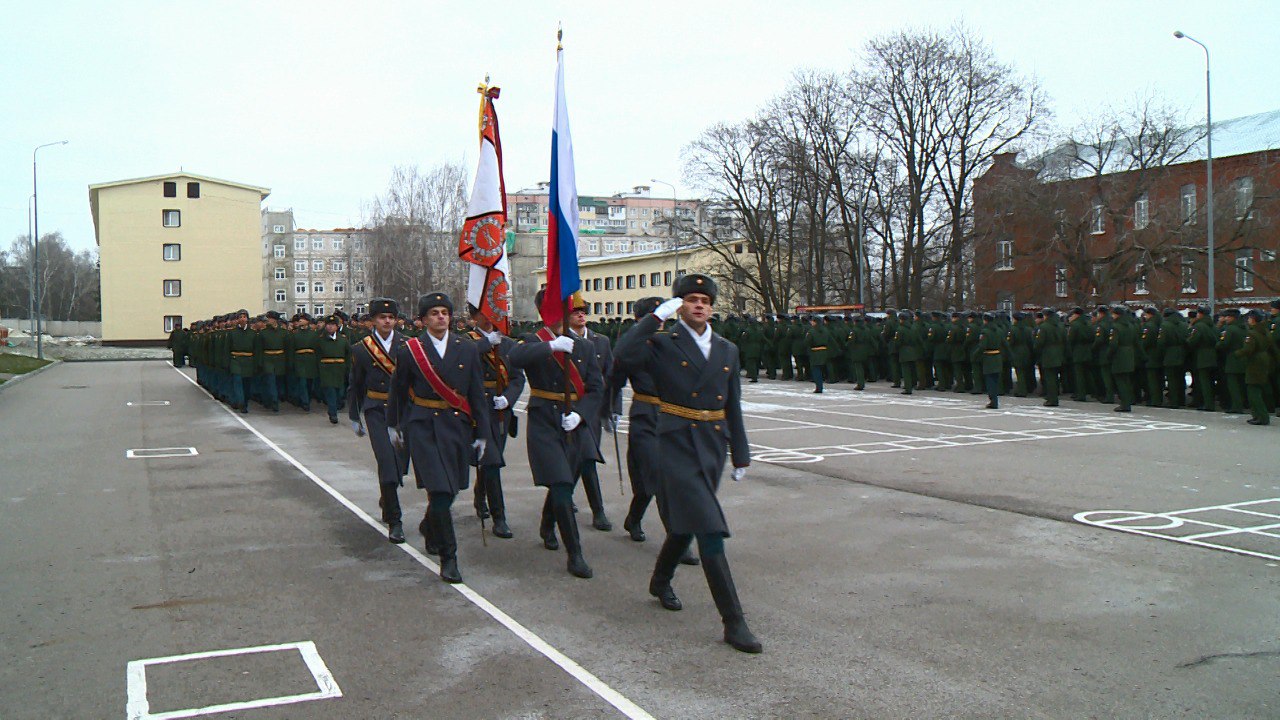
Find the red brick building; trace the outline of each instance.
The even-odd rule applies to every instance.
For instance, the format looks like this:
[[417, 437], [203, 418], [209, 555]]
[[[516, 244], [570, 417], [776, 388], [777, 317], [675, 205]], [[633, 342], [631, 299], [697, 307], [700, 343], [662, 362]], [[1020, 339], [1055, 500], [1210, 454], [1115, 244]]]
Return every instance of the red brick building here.
[[[1207, 202], [1203, 131], [1173, 141], [1153, 133], [1154, 139], [1066, 145], [1030, 167], [1018, 164], [1015, 153], [998, 156], [990, 169], [974, 182], [974, 226], [975, 306], [999, 309], [1126, 303], [1135, 307], [1151, 305], [1183, 308], [1207, 303]], [[1259, 307], [1280, 295], [1280, 111], [1214, 123], [1214, 178], [1215, 294], [1218, 307]]]

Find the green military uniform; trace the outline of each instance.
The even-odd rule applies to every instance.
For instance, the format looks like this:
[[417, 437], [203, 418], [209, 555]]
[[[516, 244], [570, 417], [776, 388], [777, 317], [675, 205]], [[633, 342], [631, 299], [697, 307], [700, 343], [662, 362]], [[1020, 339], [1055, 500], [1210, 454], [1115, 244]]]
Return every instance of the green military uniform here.
[[998, 410], [999, 384], [1000, 374], [1003, 367], [1002, 349], [1003, 345], [1003, 334], [992, 313], [985, 313], [983, 317], [983, 323], [977, 333], [976, 348], [978, 358], [974, 364], [981, 372], [989, 404], [985, 407]]
[[228, 362], [228, 371], [231, 377], [230, 394], [231, 404], [242, 413], [248, 413], [248, 403], [251, 393], [251, 386], [261, 355], [260, 351], [261, 347], [257, 333], [247, 326], [247, 312], [241, 311], [241, 322], [246, 324], [236, 326], [228, 332], [227, 342]]
[[1134, 398], [1133, 379], [1137, 366], [1137, 331], [1134, 326], [1132, 315], [1128, 309], [1122, 306], [1116, 306], [1112, 312], [1114, 317], [1108, 336], [1108, 352], [1106, 356], [1109, 361], [1108, 366], [1116, 392], [1119, 397], [1119, 404], [1114, 410], [1121, 412], [1130, 412]]
[[[316, 342], [316, 354], [318, 358], [318, 381], [321, 394], [325, 401], [331, 423], [337, 424], [337, 413], [342, 408], [349, 364], [351, 356], [351, 344], [346, 335], [338, 331], [329, 332], [326, 326], [326, 332], [320, 335]], [[336, 320], [331, 318], [326, 324], [336, 326]]]
[[806, 331], [804, 345], [808, 358], [808, 363], [811, 377], [815, 384], [815, 393], [822, 393], [824, 380], [826, 376], [826, 367], [832, 341], [822, 320], [815, 317], [811, 322], [811, 327]]
[[1031, 392], [1033, 385], [1033, 347], [1035, 336], [1035, 327], [1030, 316], [1020, 312], [1014, 315], [1015, 323], [1007, 331], [1006, 338], [1011, 366], [1016, 372], [1016, 384], [1014, 388], [1014, 397], [1025, 397]]
[[1275, 359], [1276, 347], [1273, 343], [1265, 325], [1260, 311], [1251, 311], [1249, 315], [1249, 324], [1242, 347], [1235, 351], [1234, 355], [1245, 361], [1244, 381], [1246, 385], [1249, 404], [1252, 415], [1248, 422], [1255, 425], [1270, 425], [1269, 401], [1271, 376]]
[[[1169, 309], [1164, 312], [1164, 318], [1160, 324], [1157, 341], [1158, 360], [1164, 385], [1157, 389], [1154, 401], [1157, 405], [1163, 405], [1170, 408], [1180, 409], [1185, 405], [1186, 391], [1186, 355], [1187, 327], [1182, 315], [1175, 310]], [[1167, 386], [1167, 398], [1161, 393]], [[1152, 372], [1150, 363], [1147, 372]]]
[[1226, 413], [1231, 414], [1239, 414], [1243, 412], [1245, 376], [1247, 363], [1245, 358], [1237, 353], [1243, 348], [1247, 333], [1240, 323], [1240, 313], [1238, 309], [1232, 308], [1223, 312], [1228, 319], [1220, 331], [1216, 350], [1224, 354], [1223, 367], [1229, 401]]
[[1056, 312], [1048, 308], [1036, 316], [1044, 319], [1036, 326], [1033, 338], [1034, 345], [1041, 369], [1041, 376], [1044, 387], [1045, 407], [1055, 407], [1059, 405], [1059, 372], [1065, 362], [1066, 331], [1059, 322]]
[[758, 382], [760, 361], [766, 349], [767, 342], [761, 325], [752, 318], [745, 322], [738, 334], [737, 343], [749, 381], [753, 383]]

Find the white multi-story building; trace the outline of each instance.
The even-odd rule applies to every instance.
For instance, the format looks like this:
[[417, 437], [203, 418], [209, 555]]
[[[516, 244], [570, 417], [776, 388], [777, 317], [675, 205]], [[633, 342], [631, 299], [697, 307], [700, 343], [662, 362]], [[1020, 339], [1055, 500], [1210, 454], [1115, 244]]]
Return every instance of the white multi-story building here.
[[321, 230], [295, 228], [292, 210], [264, 210], [262, 214], [264, 310], [274, 310], [290, 316], [301, 311], [318, 317], [341, 310], [349, 314], [366, 312], [370, 295], [367, 285], [366, 267], [368, 263], [368, 230], [353, 228]]

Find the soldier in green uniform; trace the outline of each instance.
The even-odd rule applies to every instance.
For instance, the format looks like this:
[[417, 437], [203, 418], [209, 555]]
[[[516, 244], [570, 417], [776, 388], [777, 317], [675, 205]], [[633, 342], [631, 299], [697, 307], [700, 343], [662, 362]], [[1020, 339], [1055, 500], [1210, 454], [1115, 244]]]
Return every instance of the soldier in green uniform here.
[[[1267, 321], [1268, 327], [1268, 334], [1274, 345], [1280, 353], [1280, 300], [1273, 300], [1270, 305], [1270, 315]], [[1280, 356], [1273, 364], [1272, 381], [1271, 386], [1272, 392], [1271, 397], [1273, 406], [1276, 408], [1277, 416], [1280, 417]]]
[[1014, 314], [1014, 324], [1006, 332], [1006, 343], [1009, 349], [1010, 363], [1016, 372], [1015, 397], [1026, 397], [1032, 390], [1034, 379], [1033, 347], [1035, 332], [1035, 327], [1031, 318], [1027, 313], [1018, 312]]
[[1247, 333], [1240, 321], [1240, 309], [1230, 308], [1223, 312], [1226, 321], [1219, 334], [1217, 350], [1224, 355], [1223, 369], [1229, 400], [1226, 414], [1243, 414], [1246, 359], [1237, 352], [1243, 348]]
[[249, 326], [249, 316], [247, 310], [241, 310], [236, 313], [236, 325], [228, 334], [228, 351], [229, 355], [228, 370], [231, 376], [230, 391], [230, 399], [232, 406], [243, 414], [248, 414], [248, 402], [251, 395], [251, 388], [260, 351], [260, 342], [257, 335]]
[[952, 390], [953, 384], [950, 337], [951, 324], [945, 313], [935, 311], [931, 325], [929, 341], [932, 347], [934, 389], [945, 392]]
[[747, 377], [752, 384], [758, 382], [760, 361], [766, 349], [766, 339], [760, 324], [756, 322], [754, 316], [747, 316], [737, 339], [737, 344], [743, 359]]
[[1108, 366], [1120, 404], [1114, 409], [1118, 412], [1130, 412], [1134, 398], [1133, 379], [1137, 365], [1136, 361], [1138, 340], [1132, 313], [1128, 308], [1118, 305], [1112, 308], [1112, 319], [1108, 342], [1109, 347]]
[[849, 366], [850, 376], [855, 384], [855, 390], [864, 391], [867, 375], [867, 364], [871, 357], [874, 345], [870, 330], [862, 316], [854, 316], [852, 323], [852, 327], [848, 335], [846, 350]]
[[1070, 313], [1067, 325], [1067, 343], [1072, 374], [1072, 400], [1085, 403], [1090, 388], [1089, 373], [1089, 364], [1092, 342], [1092, 331], [1081, 307], [1074, 307]]
[[1163, 323], [1158, 309], [1154, 307], [1147, 307], [1143, 309], [1142, 319], [1138, 327], [1139, 336], [1137, 357], [1140, 370], [1135, 371], [1135, 384], [1141, 389], [1148, 407], [1162, 407], [1163, 390], [1164, 386], [1162, 352], [1159, 343]]
[[1175, 409], [1180, 409], [1184, 407], [1186, 396], [1186, 355], [1187, 329], [1186, 322], [1178, 311], [1170, 308], [1164, 310], [1157, 340], [1158, 359], [1164, 384], [1167, 388], [1167, 398], [1163, 393], [1164, 387], [1157, 388], [1154, 400], [1156, 404]]
[[983, 367], [985, 353], [980, 349], [979, 344], [982, 326], [979, 314], [973, 311], [969, 311], [966, 316], [965, 350], [969, 361], [970, 377], [969, 394], [981, 395], [984, 391], [985, 381]]
[[270, 310], [266, 315], [264, 328], [259, 333], [262, 356], [260, 389], [265, 407], [279, 413], [280, 397], [286, 394], [285, 380], [288, 363], [286, 355], [287, 332], [280, 326], [281, 314]]
[[319, 332], [313, 328], [308, 315], [301, 313], [295, 316], [295, 329], [289, 337], [288, 355], [290, 359], [290, 368], [294, 383], [292, 394], [294, 403], [306, 412], [310, 412], [311, 402], [318, 392], [317, 386], [319, 362], [316, 354]]
[[975, 363], [979, 368], [983, 378], [983, 383], [989, 402], [986, 409], [998, 409], [999, 383], [1003, 362], [1002, 354], [1003, 334], [996, 322], [994, 313], [983, 313], [981, 327], [979, 328], [976, 347], [980, 359]]
[[949, 348], [952, 379], [951, 389], [958, 393], [967, 392], [971, 379], [965, 344], [967, 329], [964, 314], [957, 311], [952, 313], [950, 324], [948, 328], [946, 342]]
[[1036, 314], [1038, 323], [1036, 327], [1033, 341], [1041, 370], [1041, 379], [1044, 385], [1045, 407], [1059, 407], [1059, 371], [1064, 366], [1067, 334], [1059, 321], [1056, 311], [1050, 307]]
[[894, 336], [894, 345], [897, 349], [897, 359], [901, 376], [901, 394], [909, 395], [913, 393], [917, 383], [918, 362], [922, 359], [923, 351], [923, 341], [920, 330], [913, 319], [912, 313], [905, 310], [899, 313]]
[[351, 355], [350, 348], [351, 344], [346, 336], [339, 330], [341, 323], [337, 316], [329, 316], [324, 322], [324, 333], [316, 340], [316, 354], [319, 360], [318, 376], [320, 392], [326, 404], [331, 424], [338, 424], [338, 412], [340, 408], [340, 396], [345, 391], [347, 372]]
[[1192, 399], [1199, 411], [1213, 411], [1215, 407], [1214, 379], [1217, 365], [1216, 346], [1218, 335], [1207, 312], [1202, 309], [1194, 309], [1187, 312], [1191, 321], [1189, 325], [1186, 344], [1193, 376]]
[[1270, 425], [1270, 415], [1267, 399], [1276, 349], [1263, 323], [1264, 317], [1260, 310], [1252, 310], [1247, 315], [1248, 328], [1242, 346], [1232, 354], [1245, 362], [1244, 380], [1252, 416], [1247, 422], [1253, 425]]
[[180, 325], [176, 325], [173, 329], [170, 334], [166, 343], [166, 347], [171, 350], [172, 358], [172, 362], [175, 368], [181, 368], [185, 366], [186, 357], [188, 353], [189, 335], [189, 331]]
[[1100, 393], [1097, 397], [1103, 404], [1109, 404], [1114, 401], [1115, 389], [1111, 366], [1112, 347], [1110, 343], [1112, 326], [1109, 309], [1105, 306], [1100, 306], [1095, 309], [1093, 320], [1093, 329], [1094, 337], [1092, 358], [1096, 382], [1095, 386], [1099, 389]]
[[810, 370], [807, 341], [808, 327], [807, 318], [798, 317], [789, 334], [791, 355], [794, 359], [796, 367], [795, 380], [806, 383], [810, 378]]
[[808, 357], [810, 376], [815, 384], [814, 393], [822, 393], [828, 355], [832, 342], [821, 318], [811, 315], [810, 326], [805, 336], [805, 347]]
[[903, 387], [897, 342], [899, 327], [899, 320], [897, 312], [889, 308], [880, 329], [880, 337], [885, 359], [885, 368], [889, 378], [892, 382], [891, 387], [896, 388]]

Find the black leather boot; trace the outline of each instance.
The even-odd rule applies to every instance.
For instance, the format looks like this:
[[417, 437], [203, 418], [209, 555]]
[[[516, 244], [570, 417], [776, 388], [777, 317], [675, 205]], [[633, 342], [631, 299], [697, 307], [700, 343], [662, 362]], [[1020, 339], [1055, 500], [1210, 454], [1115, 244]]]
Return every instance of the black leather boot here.
[[585, 467], [582, 476], [582, 482], [593, 516], [592, 527], [597, 530], [607, 532], [612, 530], [612, 524], [605, 512], [598, 474], [595, 468], [595, 463], [591, 462], [589, 467]]
[[559, 544], [556, 537], [556, 518], [552, 512], [550, 496], [548, 494], [543, 507], [540, 528], [539, 532], [545, 549], [554, 551], [559, 549]]
[[396, 544], [403, 544], [406, 540], [403, 530], [402, 524], [399, 521], [389, 524], [388, 537], [389, 542]]
[[448, 583], [454, 584], [463, 582], [456, 562], [457, 545], [451, 513], [447, 512], [432, 513], [434, 529], [440, 543], [440, 578]]
[[571, 575], [581, 578], [591, 578], [593, 573], [583, 556], [576, 519], [570, 507], [566, 505], [553, 506], [553, 511], [567, 554], [567, 568]]
[[700, 563], [698, 556], [694, 555], [692, 549], [692, 544], [690, 544], [685, 547], [683, 554], [679, 557], [679, 563], [684, 565], [695, 566], [699, 565]]
[[640, 492], [634, 492], [624, 523], [624, 528], [629, 534], [631, 540], [637, 542], [645, 542], [646, 536], [641, 525], [642, 518], [651, 500], [651, 496]]
[[493, 526], [492, 531], [495, 537], [506, 539], [511, 539], [513, 535], [506, 521], [505, 514], [505, 505], [500, 476], [494, 471], [485, 478], [484, 485], [489, 511], [493, 520]]
[[490, 509], [487, 499], [487, 492], [486, 488], [488, 479], [482, 469], [477, 478], [474, 489], [473, 506], [478, 517], [483, 520], [490, 518]]
[[649, 594], [659, 600], [662, 607], [667, 610], [678, 611], [682, 609], [682, 604], [670, 586], [680, 557], [687, 549], [692, 537], [687, 535], [681, 536], [668, 535], [660, 549], [649, 585]]
[[703, 569], [713, 598], [724, 624], [724, 641], [739, 651], [747, 653], [760, 653], [763, 645], [751, 632], [746, 623], [725, 555], [717, 554], [703, 559]]
[[437, 556], [440, 552], [439, 542], [436, 537], [433, 531], [430, 513], [424, 515], [423, 519], [420, 523], [418, 528], [425, 541], [424, 548], [427, 555]]

